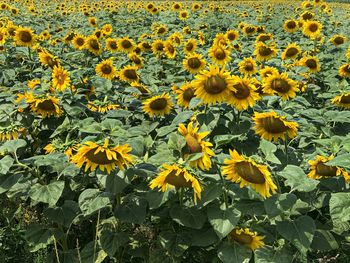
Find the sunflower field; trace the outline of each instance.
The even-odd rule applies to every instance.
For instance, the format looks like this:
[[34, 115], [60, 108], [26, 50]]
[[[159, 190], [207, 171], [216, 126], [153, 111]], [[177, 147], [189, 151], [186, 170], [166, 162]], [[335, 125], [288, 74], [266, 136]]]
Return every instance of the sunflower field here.
[[23, 263], [109, 263], [181, 263], [235, 263], [350, 262], [350, 43], [350, 4], [321, 1], [161, 1], [51, 0], [0, 0], [0, 262]]

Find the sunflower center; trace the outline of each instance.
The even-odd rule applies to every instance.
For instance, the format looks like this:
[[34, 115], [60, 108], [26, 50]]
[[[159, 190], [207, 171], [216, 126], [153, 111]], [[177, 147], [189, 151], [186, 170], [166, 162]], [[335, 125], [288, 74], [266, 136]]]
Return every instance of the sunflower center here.
[[168, 48], [169, 53], [172, 54], [176, 51], [175, 50], [173, 46], [171, 45], [169, 45]]
[[66, 75], [64, 74], [58, 74], [57, 76], [57, 80], [58, 84], [63, 85], [65, 81], [66, 77]]
[[254, 70], [254, 66], [252, 62], [248, 61], [246, 63], [245, 61], [244, 68], [246, 71], [253, 71]]
[[262, 124], [265, 130], [270, 133], [275, 134], [282, 133], [288, 130], [288, 128], [284, 123], [283, 121], [278, 118], [276, 118], [271, 116], [263, 119], [262, 120]]
[[187, 134], [185, 137], [186, 142], [188, 147], [189, 148], [191, 153], [198, 153], [202, 152], [202, 148], [200, 144], [199, 144], [197, 139], [193, 136], [191, 134]]
[[102, 73], [106, 74], [110, 74], [112, 71], [112, 69], [110, 65], [105, 64], [103, 65], [102, 65], [101, 69]]
[[224, 91], [227, 87], [227, 84], [225, 80], [219, 76], [210, 76], [204, 83], [204, 88], [206, 92], [213, 95], [218, 94], [219, 94]]
[[150, 103], [150, 108], [153, 110], [157, 110], [159, 111], [165, 109], [167, 105], [167, 101], [166, 98], [158, 98], [156, 99]]
[[340, 102], [346, 104], [350, 103], [350, 95], [345, 95], [341, 97]]
[[302, 16], [304, 20], [310, 20], [313, 16], [313, 14], [308, 12], [308, 13], [303, 14], [303, 16]]
[[22, 33], [21, 31], [20, 38], [22, 42], [31, 42], [32, 40], [32, 36], [30, 32], [23, 31]]
[[282, 79], [274, 79], [272, 82], [271, 86], [273, 90], [274, 90], [281, 93], [287, 93], [290, 89], [291, 88], [289, 84], [286, 80]]
[[168, 174], [165, 180], [165, 182], [174, 186], [177, 188], [184, 187], [191, 187], [192, 185], [191, 181], [186, 181], [185, 177], [184, 176], [184, 172], [179, 173], [181, 174], [176, 175], [176, 171], [173, 170], [173, 171]]
[[226, 55], [223, 49], [219, 48], [220, 49], [217, 49], [214, 51], [214, 55], [217, 59], [222, 60], [226, 58]]
[[157, 43], [156, 46], [156, 50], [159, 51], [163, 51], [164, 47], [164, 44], [162, 43]]
[[53, 100], [48, 99], [38, 103], [37, 108], [38, 108], [45, 111], [50, 111], [55, 110], [55, 104], [51, 101]]
[[286, 28], [292, 29], [296, 28], [297, 25], [295, 21], [289, 21], [290, 22], [287, 22], [286, 26], [288, 27]]
[[339, 44], [343, 44], [344, 42], [344, 38], [343, 37], [339, 37], [339, 36], [335, 38], [334, 41], [335, 43], [339, 45]]
[[162, 27], [158, 29], [158, 34], [162, 34], [166, 32], [166, 29]]
[[122, 47], [127, 49], [131, 47], [132, 45], [130, 41], [128, 40], [123, 40], [121, 43]]
[[272, 54], [272, 49], [268, 47], [262, 46], [261, 48], [260, 46], [259, 52], [261, 56], [268, 56]]
[[149, 43], [145, 42], [142, 43], [143, 48], [148, 49], [152, 48], [151, 47]]
[[272, 38], [268, 35], [263, 35], [259, 37], [259, 41], [264, 42], [271, 39]]
[[236, 92], [233, 92], [233, 96], [240, 100], [245, 99], [250, 96], [250, 90], [248, 86], [243, 83], [239, 83], [239, 84], [234, 85], [234, 87], [236, 90]]
[[175, 35], [174, 40], [177, 44], [180, 44], [181, 41], [179, 37], [177, 35], [176, 37]]
[[97, 164], [102, 165], [110, 164], [115, 162], [115, 160], [110, 160], [107, 158], [106, 151], [102, 152], [101, 151], [96, 154], [94, 154], [96, 148], [94, 148], [87, 152], [85, 156], [90, 161]]
[[317, 64], [315, 60], [313, 59], [307, 59], [305, 63], [307, 67], [312, 69], [317, 68]]
[[115, 41], [111, 41], [109, 44], [110, 48], [113, 49], [117, 49], [117, 43]]
[[298, 54], [298, 49], [294, 47], [290, 47], [292, 48], [288, 48], [286, 52], [286, 56], [288, 57], [292, 57]]
[[138, 65], [141, 64], [141, 61], [139, 57], [135, 56], [134, 56], [132, 60], [133, 60], [134, 63]]
[[350, 64], [347, 64], [346, 66], [342, 68], [342, 70], [349, 74], [350, 74]]
[[191, 88], [186, 89], [183, 93], [183, 99], [188, 102], [194, 97], [194, 90]]
[[196, 58], [192, 58], [188, 59], [188, 63], [189, 67], [191, 67], [193, 69], [197, 69], [201, 66], [201, 62], [198, 58], [194, 57]]
[[99, 50], [99, 44], [97, 40], [95, 39], [91, 39], [89, 44], [91, 48], [95, 50]]
[[236, 35], [233, 33], [229, 33], [227, 36], [230, 41], [232, 41], [236, 39]]
[[234, 240], [239, 243], [244, 245], [249, 244], [253, 241], [253, 239], [250, 235], [243, 233], [238, 234], [234, 232], [231, 235]]
[[84, 39], [82, 38], [78, 38], [76, 41], [77, 45], [79, 46], [83, 46], [84, 44]]
[[255, 29], [254, 27], [248, 27], [250, 26], [246, 27], [245, 28], [245, 32], [248, 34], [252, 33], [256, 30]]
[[193, 43], [187, 43], [186, 48], [187, 51], [191, 51], [194, 47]]
[[337, 172], [337, 167], [333, 166], [328, 166], [322, 163], [318, 163], [316, 166], [316, 170], [317, 174], [323, 176], [328, 177], [332, 177], [336, 176]]
[[264, 184], [265, 182], [265, 178], [263, 174], [255, 165], [250, 162], [246, 161], [243, 161], [236, 163], [235, 168], [236, 171], [239, 175], [241, 177], [245, 180], [251, 183], [256, 184]]
[[317, 31], [319, 27], [318, 26], [317, 24], [313, 23], [309, 26], [309, 30], [313, 33]]
[[138, 77], [136, 71], [133, 69], [128, 69], [124, 71], [124, 75], [129, 79], [135, 80], [139, 78]]

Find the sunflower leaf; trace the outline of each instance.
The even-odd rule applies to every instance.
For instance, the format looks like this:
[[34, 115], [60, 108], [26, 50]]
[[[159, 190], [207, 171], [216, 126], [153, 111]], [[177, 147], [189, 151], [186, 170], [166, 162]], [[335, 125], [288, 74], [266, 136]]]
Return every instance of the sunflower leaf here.
[[316, 188], [319, 183], [319, 181], [313, 180], [307, 177], [303, 170], [300, 167], [292, 165], [287, 165], [284, 170], [280, 172], [280, 175], [286, 179], [284, 184], [290, 187], [291, 187], [291, 191], [298, 190], [296, 191], [304, 192], [308, 192], [312, 191]]
[[326, 164], [332, 166], [339, 166], [345, 168], [350, 169], [350, 154], [345, 154], [337, 156], [335, 158], [327, 162]]
[[218, 256], [223, 263], [247, 263], [250, 261], [251, 255], [252, 254], [251, 250], [243, 246], [233, 243], [224, 242], [221, 245], [218, 249]]
[[260, 146], [259, 147], [263, 153], [265, 157], [266, 160], [272, 163], [279, 164], [281, 164], [280, 160], [276, 157], [274, 153], [276, 152], [277, 148], [278, 147], [274, 144], [266, 140], [262, 139], [260, 142]]

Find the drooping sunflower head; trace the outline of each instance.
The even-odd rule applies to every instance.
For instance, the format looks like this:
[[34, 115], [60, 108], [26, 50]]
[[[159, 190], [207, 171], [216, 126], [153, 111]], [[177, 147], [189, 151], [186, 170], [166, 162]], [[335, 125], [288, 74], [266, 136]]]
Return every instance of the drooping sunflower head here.
[[231, 231], [231, 232], [228, 237], [228, 239], [232, 242], [236, 242], [249, 248], [254, 251], [255, 250], [260, 247], [264, 246], [264, 242], [262, 240], [265, 238], [262, 236], [258, 236], [257, 232], [253, 232], [248, 228], [236, 228]]
[[236, 91], [232, 91], [230, 96], [228, 99], [228, 103], [234, 107], [239, 111], [245, 110], [249, 107], [253, 107], [258, 100], [260, 100], [260, 96], [257, 92], [256, 86], [255, 86], [253, 81], [251, 79], [245, 78], [241, 78], [237, 76], [233, 76], [233, 86]]
[[276, 56], [277, 54], [277, 50], [275, 46], [271, 44], [272, 45], [267, 45], [262, 42], [258, 42], [256, 45], [254, 52], [254, 56], [255, 55], [257, 60], [260, 61], [266, 61]]
[[53, 71], [52, 72], [52, 78], [53, 86], [55, 89], [63, 91], [70, 86], [71, 81], [70, 76], [67, 70], [66, 70], [62, 67], [54, 67]]
[[209, 49], [208, 54], [208, 55], [214, 64], [221, 66], [223, 66], [229, 62], [232, 58], [231, 58], [229, 49], [227, 49], [220, 45], [214, 45]]
[[300, 65], [308, 68], [310, 72], [315, 73], [319, 72], [320, 70], [320, 66], [319, 59], [317, 57], [313, 56], [306, 56], [308, 57], [303, 57], [299, 62]]
[[99, 64], [98, 63], [95, 70], [96, 70], [97, 75], [98, 75], [101, 77], [111, 80], [117, 75], [117, 71], [114, 65], [113, 66], [113, 61], [110, 59], [109, 59], [101, 61]]
[[252, 59], [252, 57], [247, 57], [249, 58], [244, 58], [238, 65], [240, 73], [246, 75], [250, 76], [256, 73], [257, 71], [257, 66], [255, 60]]
[[111, 110], [115, 110], [120, 109], [120, 106], [117, 104], [112, 103], [108, 101], [100, 101], [96, 100], [94, 101], [88, 101], [87, 108], [94, 112], [105, 113]]
[[281, 99], [287, 100], [296, 96], [296, 92], [298, 92], [299, 91], [297, 82], [289, 78], [287, 73], [279, 73], [271, 75], [264, 79], [264, 86], [263, 91], [268, 94], [277, 94], [283, 98]]
[[137, 73], [138, 67], [136, 66], [130, 65], [126, 65], [128, 66], [125, 66], [120, 70], [119, 75], [120, 80], [125, 81], [130, 83], [133, 82], [138, 82], [140, 78], [138, 71]]
[[193, 83], [196, 88], [195, 94], [198, 98], [202, 99], [204, 103], [209, 104], [213, 104], [223, 102], [225, 102], [230, 95], [230, 92], [235, 90], [233, 87], [233, 80], [229, 72], [225, 70], [225, 68], [221, 69], [217, 67], [211, 66], [210, 65], [209, 70], [202, 70], [199, 74], [195, 76], [196, 78]]
[[321, 23], [317, 21], [306, 21], [303, 25], [303, 31], [304, 35], [312, 39], [314, 39], [321, 33], [322, 27], [323, 27]]
[[191, 99], [195, 97], [195, 88], [193, 84], [191, 83], [187, 83], [178, 88], [177, 89], [175, 85], [173, 88], [173, 91], [176, 95], [177, 93], [177, 104], [182, 107], [187, 108], [189, 108], [189, 106]]
[[297, 57], [301, 52], [301, 48], [295, 43], [290, 43], [292, 44], [288, 44], [288, 45], [285, 49], [282, 54], [282, 58], [283, 60], [290, 59], [296, 59]]
[[339, 46], [344, 44], [347, 40], [347, 37], [346, 37], [342, 35], [336, 34], [338, 35], [334, 35], [330, 40], [330, 42], [332, 42], [335, 46]]
[[57, 117], [61, 116], [63, 112], [60, 106], [60, 104], [59, 99], [53, 96], [48, 96], [46, 97], [33, 97], [31, 98], [27, 97], [27, 101], [26, 101], [29, 105], [31, 111], [43, 117], [44, 118], [50, 117], [52, 116]]
[[118, 39], [117, 44], [118, 42], [118, 50], [125, 53], [129, 53], [133, 51], [136, 47], [136, 45], [134, 41], [132, 39], [128, 37], [126, 37]]
[[342, 65], [339, 69], [339, 75], [346, 78], [350, 78], [350, 63], [349, 63]]
[[92, 53], [97, 56], [101, 54], [102, 51], [102, 47], [98, 39], [95, 35], [92, 35], [88, 37], [87, 36], [86, 41], [84, 47], [84, 48], [88, 50]]
[[226, 179], [231, 181], [235, 183], [239, 183], [241, 188], [249, 186], [257, 192], [264, 198], [270, 197], [274, 193], [276, 192], [277, 187], [272, 180], [271, 175], [266, 165], [257, 164], [255, 161], [250, 158], [247, 158], [241, 155], [235, 150], [230, 150], [230, 154], [231, 158], [224, 160], [224, 165], [222, 168], [222, 173]]
[[184, 60], [183, 61], [183, 66], [186, 70], [192, 74], [196, 74], [202, 70], [206, 66], [206, 62], [203, 58], [201, 54], [198, 54], [194, 53], [192, 54], [188, 54]]
[[272, 111], [272, 112], [261, 113], [255, 112], [253, 119], [255, 125], [254, 127], [255, 133], [265, 140], [273, 141], [277, 142], [279, 139], [286, 140], [286, 138], [293, 138], [297, 136], [298, 123], [289, 121], [287, 121], [285, 116], [279, 116], [276, 112]]
[[5, 125], [2, 125], [1, 129], [0, 127], [0, 142], [5, 141], [13, 140], [18, 139], [20, 135], [24, 136], [28, 133], [26, 129], [20, 125], [16, 124], [12, 124], [10, 125], [5, 127]]
[[134, 52], [130, 53], [128, 55], [129, 58], [134, 64], [136, 66], [139, 68], [141, 68], [143, 65], [143, 58], [139, 55]]
[[198, 180], [192, 175], [188, 172], [186, 168], [183, 168], [175, 164], [171, 165], [163, 164], [160, 172], [156, 178], [151, 181], [149, 185], [151, 189], [158, 188], [163, 192], [167, 191], [169, 187], [175, 187], [176, 189], [185, 188], [192, 188], [194, 192], [194, 199], [196, 203], [197, 198], [200, 199], [201, 195], [202, 189]]
[[331, 102], [336, 105], [342, 107], [349, 109], [350, 107], [350, 92], [346, 92], [346, 93], [340, 95], [333, 98]]
[[150, 98], [143, 103], [143, 111], [151, 116], [151, 117], [156, 116], [164, 116], [170, 113], [173, 106], [173, 103], [169, 94], [168, 93], [164, 93], [161, 95], [154, 96]]
[[197, 48], [197, 43], [196, 39], [192, 38], [190, 38], [184, 45], [184, 52], [185, 54], [189, 54], [195, 52], [195, 51]]
[[19, 27], [17, 29], [16, 27], [14, 39], [16, 43], [16, 45], [20, 46], [31, 47], [36, 43], [36, 36], [33, 31], [33, 30], [29, 28]]

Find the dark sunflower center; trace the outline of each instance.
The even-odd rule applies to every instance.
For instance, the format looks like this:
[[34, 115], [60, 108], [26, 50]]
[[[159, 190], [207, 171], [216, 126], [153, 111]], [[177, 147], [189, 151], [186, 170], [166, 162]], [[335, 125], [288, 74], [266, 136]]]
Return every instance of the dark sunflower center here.
[[292, 57], [298, 54], [298, 49], [294, 47], [290, 47], [292, 48], [288, 48], [286, 52], [286, 56], [288, 57]]
[[167, 106], [167, 102], [166, 98], [158, 98], [156, 99], [150, 103], [150, 107], [152, 110], [156, 110], [159, 111], [165, 109]]
[[318, 26], [316, 23], [313, 23], [309, 25], [309, 30], [313, 33], [317, 31], [319, 27]]
[[188, 59], [188, 63], [189, 67], [193, 69], [197, 69], [201, 66], [201, 62], [198, 58], [194, 57], [195, 58], [190, 58]]
[[112, 49], [117, 49], [117, 43], [115, 41], [111, 41], [109, 44], [109, 47]]
[[105, 64], [103, 65], [102, 65], [101, 69], [102, 73], [106, 74], [110, 74], [112, 71], [112, 69], [110, 65]]
[[274, 90], [281, 93], [287, 93], [289, 91], [291, 87], [287, 81], [283, 79], [274, 79], [272, 82], [271, 86], [273, 90]]
[[236, 39], [236, 35], [233, 33], [229, 33], [227, 36], [230, 41], [232, 41]]
[[244, 233], [238, 234], [234, 232], [231, 235], [234, 240], [239, 243], [244, 245], [249, 244], [253, 241], [253, 238], [249, 235]]
[[191, 153], [198, 153], [202, 152], [202, 148], [200, 144], [198, 143], [197, 139], [190, 134], [187, 134], [185, 137], [186, 142], [188, 147], [189, 148]]
[[61, 73], [56, 76], [57, 80], [57, 82], [61, 85], [63, 85], [66, 79], [66, 75], [63, 73]]
[[163, 51], [164, 47], [164, 44], [162, 43], [157, 43], [156, 46], [156, 50], [159, 51]]
[[240, 83], [235, 85], [234, 86], [235, 90], [236, 88], [236, 92], [233, 92], [233, 96], [240, 100], [245, 99], [250, 96], [250, 91], [249, 87], [242, 83]]
[[251, 183], [256, 184], [264, 184], [265, 182], [265, 178], [263, 174], [255, 165], [250, 162], [246, 161], [244, 161], [236, 163], [235, 168], [236, 173], [245, 180]]
[[248, 27], [250, 26], [246, 27], [245, 28], [245, 32], [248, 34], [254, 33], [255, 29], [254, 27]]
[[272, 38], [268, 35], [263, 35], [259, 37], [259, 41], [264, 42], [271, 39]]
[[168, 48], [167, 48], [170, 54], [173, 54], [175, 51], [174, 47], [171, 45], [169, 45]]
[[143, 48], [148, 49], [152, 48], [151, 47], [149, 43], [145, 42], [142, 43]]
[[96, 39], [92, 39], [91, 41], [90, 39], [89, 45], [91, 48], [95, 50], [99, 50], [99, 44], [97, 40]]
[[132, 45], [130, 41], [128, 40], [123, 40], [121, 43], [122, 47], [126, 49], [130, 48]]
[[138, 77], [136, 71], [133, 69], [128, 69], [124, 71], [124, 75], [129, 79], [135, 80], [139, 78]]
[[38, 108], [45, 111], [50, 111], [55, 110], [55, 106], [53, 102], [51, 101], [53, 100], [47, 99], [49, 100], [45, 100], [39, 103], [38, 102], [37, 108]]
[[302, 16], [304, 20], [310, 20], [313, 16], [313, 14], [311, 13], [304, 13], [306, 14], [302, 14], [304, 15]]
[[[350, 103], [350, 95], [343, 95], [340, 100], [340, 102], [346, 104]], [[349, 70], [350, 72], [350, 69]]]
[[193, 43], [187, 43], [186, 48], [187, 51], [191, 51], [194, 47]]
[[108, 160], [105, 150], [104, 152], [101, 152], [101, 151], [96, 154], [94, 154], [96, 148], [94, 148], [87, 152], [85, 156], [90, 161], [97, 164], [102, 165], [110, 164], [115, 162], [115, 160]]
[[162, 34], [166, 32], [166, 29], [162, 27], [158, 29], [158, 34]]
[[181, 41], [179, 37], [175, 36], [174, 39], [174, 41], [178, 44], [180, 44]]
[[32, 36], [30, 32], [24, 31], [20, 33], [20, 40], [23, 42], [27, 42], [25, 43], [30, 42], [32, 41]]
[[215, 49], [214, 54], [215, 58], [219, 60], [222, 60], [226, 58], [226, 55], [223, 49], [220, 48], [216, 50]]
[[83, 46], [84, 44], [84, 39], [83, 38], [79, 38], [76, 40], [76, 44], [79, 46]]
[[344, 42], [344, 38], [343, 37], [339, 37], [339, 36], [335, 38], [334, 41], [335, 43], [339, 45], [339, 44], [343, 44]]
[[254, 66], [252, 62], [248, 61], [246, 63], [245, 61], [244, 68], [246, 71], [253, 71], [254, 70]]
[[316, 166], [316, 173], [319, 175], [327, 177], [332, 177], [336, 176], [337, 171], [337, 167], [333, 166], [328, 166], [322, 163], [318, 163]]
[[262, 124], [265, 130], [270, 133], [275, 134], [282, 133], [288, 130], [288, 128], [284, 123], [283, 121], [278, 118], [272, 117], [267, 117], [263, 119], [262, 120]]
[[141, 61], [139, 57], [135, 56], [134, 56], [132, 60], [133, 60], [134, 63], [138, 65], [139, 64], [141, 64]]
[[348, 64], [343, 68], [343, 72], [344, 71], [349, 74], [350, 74], [350, 64]]
[[273, 51], [272, 50], [272, 49], [268, 47], [262, 46], [261, 48], [260, 46], [259, 53], [260, 55], [266, 57], [264, 56], [268, 56], [271, 55]]
[[225, 80], [219, 76], [210, 76], [204, 83], [204, 88], [206, 92], [213, 95], [218, 94], [219, 94], [224, 91], [227, 87], [227, 84]]
[[183, 93], [183, 99], [188, 102], [194, 97], [194, 90], [191, 88], [186, 89]]
[[313, 59], [307, 59], [305, 63], [308, 68], [312, 69], [317, 68], [317, 62]]
[[74, 37], [75, 35], [76, 34], [73, 33], [69, 34], [66, 38], [67, 41], [71, 41]]

